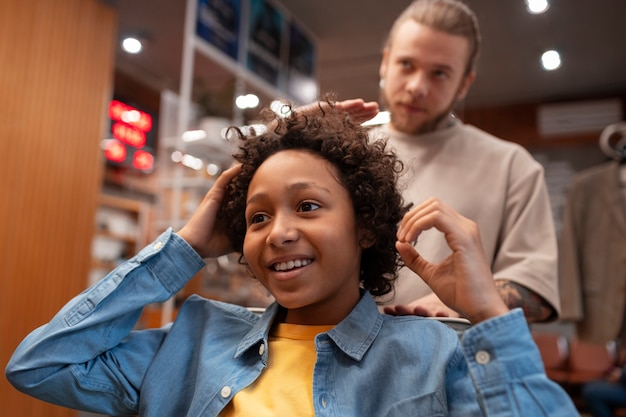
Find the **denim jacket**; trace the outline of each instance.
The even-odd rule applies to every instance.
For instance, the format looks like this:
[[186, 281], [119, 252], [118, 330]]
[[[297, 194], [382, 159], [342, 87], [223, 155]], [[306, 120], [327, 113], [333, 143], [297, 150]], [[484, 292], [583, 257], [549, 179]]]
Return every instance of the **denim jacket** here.
[[[272, 304], [261, 317], [242, 307], [192, 296], [183, 304], [174, 323], [159, 329], [133, 330], [143, 307], [148, 304], [167, 300], [183, 287], [203, 265], [203, 261], [185, 241], [168, 229], [154, 242], [93, 286], [73, 299], [47, 324], [33, 331], [17, 348], [6, 368], [7, 379], [19, 390], [48, 402], [83, 410], [113, 415], [139, 414], [143, 417], [217, 416], [237, 392], [251, 384], [263, 371], [272, 352], [268, 347], [268, 332], [280, 306]], [[313, 402], [316, 416], [491, 416], [578, 416], [566, 392], [546, 378], [538, 351], [533, 342], [521, 310], [480, 323], [465, 331], [461, 337], [452, 329], [436, 321], [414, 316], [397, 317], [380, 314], [370, 294], [364, 291], [360, 301], [346, 318], [331, 330], [315, 337], [317, 356], [313, 377]]]

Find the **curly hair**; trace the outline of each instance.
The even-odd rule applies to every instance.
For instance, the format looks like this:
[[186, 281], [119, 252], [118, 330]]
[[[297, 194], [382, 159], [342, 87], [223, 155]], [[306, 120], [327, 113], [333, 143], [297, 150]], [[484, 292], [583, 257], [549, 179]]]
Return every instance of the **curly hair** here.
[[284, 150], [303, 150], [320, 156], [331, 163], [339, 173], [338, 179], [349, 193], [351, 198], [357, 225], [365, 231], [365, 236], [371, 237], [373, 244], [362, 251], [360, 269], [361, 286], [376, 296], [388, 294], [393, 290], [393, 283], [397, 278], [401, 262], [395, 248], [397, 226], [407, 209], [397, 188], [397, 178], [404, 167], [393, 152], [387, 149], [385, 140], [378, 139], [370, 143], [366, 128], [352, 121], [348, 113], [339, 110], [328, 100], [319, 104], [315, 111], [299, 112], [289, 107], [287, 117], [279, 117], [266, 108], [260, 114], [271, 128], [259, 135], [246, 136], [240, 129], [233, 128], [241, 142], [239, 150], [233, 157], [242, 164], [241, 171], [229, 184], [220, 216], [228, 225], [229, 238], [235, 250], [242, 254], [246, 228], [245, 212], [248, 187], [256, 171], [262, 163], [272, 155]]

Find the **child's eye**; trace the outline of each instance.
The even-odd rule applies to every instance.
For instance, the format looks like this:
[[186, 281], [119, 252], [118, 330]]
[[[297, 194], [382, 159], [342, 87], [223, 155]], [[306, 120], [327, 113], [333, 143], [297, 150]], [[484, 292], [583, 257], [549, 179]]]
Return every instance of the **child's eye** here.
[[317, 204], [312, 202], [304, 202], [300, 204], [299, 211], [307, 212], [316, 210], [320, 208], [320, 205]]
[[259, 213], [252, 215], [250, 218], [249, 223], [252, 224], [260, 223], [266, 220], [267, 220], [268, 216], [264, 214], [260, 213]]

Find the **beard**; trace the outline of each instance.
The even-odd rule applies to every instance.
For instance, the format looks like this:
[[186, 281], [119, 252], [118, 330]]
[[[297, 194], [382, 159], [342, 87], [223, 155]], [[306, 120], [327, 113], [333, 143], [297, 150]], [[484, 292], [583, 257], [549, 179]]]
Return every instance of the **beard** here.
[[[421, 134], [429, 133], [437, 130], [444, 125], [448, 124], [443, 122], [447, 121], [454, 107], [455, 103], [453, 101], [447, 109], [435, 115], [431, 119], [426, 120], [415, 128], [407, 131], [407, 129], [399, 130], [403, 133], [416, 135]], [[390, 124], [393, 126], [397, 126], [401, 124], [399, 121], [394, 119], [394, 114], [390, 112]]]
[[[392, 129], [402, 133], [415, 135], [429, 133], [437, 130], [449, 124], [449, 119], [454, 109], [460, 100], [453, 99], [445, 109], [426, 120], [413, 128], [409, 123], [405, 123], [392, 111], [390, 111], [390, 126]], [[385, 89], [381, 87], [380, 94], [380, 102], [384, 108], [391, 109], [385, 93]], [[461, 87], [460, 85], [457, 94], [453, 97], [457, 97]]]

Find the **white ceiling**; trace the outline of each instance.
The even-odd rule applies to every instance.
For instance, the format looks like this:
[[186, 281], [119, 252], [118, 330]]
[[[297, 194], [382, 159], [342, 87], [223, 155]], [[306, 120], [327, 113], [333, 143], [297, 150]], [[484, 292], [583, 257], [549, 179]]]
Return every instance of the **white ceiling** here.
[[[466, 107], [481, 107], [524, 102], [553, 101], [626, 94], [626, 0], [550, 0], [551, 8], [543, 15], [527, 14], [523, 0], [466, 0], [479, 18], [483, 39], [483, 47], [479, 62], [478, 77], [466, 101]], [[378, 69], [382, 44], [393, 20], [410, 0], [282, 0], [281, 4], [312, 32], [317, 42], [317, 74], [321, 91], [336, 91], [340, 99], [358, 97], [375, 101], [378, 97]], [[118, 48], [116, 52], [116, 64], [119, 69], [157, 89], [166, 88], [179, 91], [185, 0], [104, 0], [118, 10], [119, 34], [142, 33], [149, 41], [144, 53], [136, 56], [127, 55]], [[559, 70], [549, 73], [540, 69], [539, 58], [543, 50], [557, 48], [561, 53], [563, 64]], [[223, 84], [223, 71], [211, 64], [198, 69], [210, 84]]]

